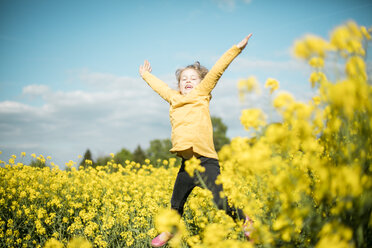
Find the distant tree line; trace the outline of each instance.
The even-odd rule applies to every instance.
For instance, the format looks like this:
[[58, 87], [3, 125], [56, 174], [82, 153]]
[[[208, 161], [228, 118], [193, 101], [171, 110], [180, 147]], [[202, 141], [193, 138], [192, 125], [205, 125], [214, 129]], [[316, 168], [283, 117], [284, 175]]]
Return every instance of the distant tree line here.
[[[125, 161], [133, 161], [137, 163], [143, 164], [145, 161], [145, 159], [149, 159], [151, 163], [156, 167], [161, 166], [163, 160], [167, 160], [170, 158], [176, 158], [179, 163], [180, 159], [176, 155], [169, 152], [172, 146], [171, 139], [156, 139], [150, 141], [149, 148], [145, 150], [139, 145], [135, 148], [136, 149], [132, 152], [125, 148], [123, 148], [113, 156], [107, 155], [98, 157], [94, 160], [90, 149], [86, 150], [79, 164], [81, 166], [85, 167], [90, 166], [95, 167], [99, 165], [103, 166], [112, 160], [116, 163], [125, 166]], [[221, 118], [212, 116], [213, 135], [215, 148], [217, 152], [225, 145], [230, 143], [230, 139], [226, 135], [227, 130], [227, 126], [223, 123]], [[31, 161], [30, 165], [37, 167], [44, 167], [46, 163], [42, 164], [40, 161], [36, 160], [35, 161]]]

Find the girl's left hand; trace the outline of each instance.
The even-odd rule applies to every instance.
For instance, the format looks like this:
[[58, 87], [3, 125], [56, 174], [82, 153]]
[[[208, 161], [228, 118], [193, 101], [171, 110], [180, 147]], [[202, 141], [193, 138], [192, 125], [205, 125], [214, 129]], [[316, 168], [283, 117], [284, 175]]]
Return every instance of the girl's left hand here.
[[246, 47], [247, 44], [249, 39], [252, 35], [252, 33], [250, 34], [246, 37], [240, 42], [236, 45], [236, 46], [242, 50]]

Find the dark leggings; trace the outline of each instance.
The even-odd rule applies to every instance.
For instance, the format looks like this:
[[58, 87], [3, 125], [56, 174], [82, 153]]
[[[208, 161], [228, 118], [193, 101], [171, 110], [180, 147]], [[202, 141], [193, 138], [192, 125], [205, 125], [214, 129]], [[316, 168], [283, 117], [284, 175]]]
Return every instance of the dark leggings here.
[[[215, 182], [217, 177], [220, 173], [220, 168], [219, 163], [217, 159], [200, 156], [199, 159], [201, 161], [201, 165], [205, 168], [205, 172], [200, 172], [201, 177], [207, 187], [212, 193], [214, 202], [219, 209], [224, 210], [230, 216], [235, 220], [246, 218], [242, 210], [230, 207], [226, 198], [226, 197], [221, 198], [220, 193], [223, 189], [221, 184], [217, 185]], [[182, 163], [176, 179], [173, 191], [171, 202], [171, 208], [177, 210], [180, 215], [182, 216], [184, 209], [184, 205], [189, 195], [195, 186], [203, 187], [202, 186], [194, 172], [194, 177], [190, 177], [190, 176], [185, 170], [185, 159], [182, 159]]]

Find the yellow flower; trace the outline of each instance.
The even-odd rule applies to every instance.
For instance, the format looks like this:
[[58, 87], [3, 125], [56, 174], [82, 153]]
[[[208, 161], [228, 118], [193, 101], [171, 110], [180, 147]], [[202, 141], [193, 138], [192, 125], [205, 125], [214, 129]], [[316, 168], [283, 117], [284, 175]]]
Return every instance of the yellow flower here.
[[322, 83], [326, 81], [326, 77], [324, 73], [322, 72], [312, 72], [310, 76], [310, 79], [309, 80], [311, 83], [312, 88], [314, 88], [317, 82], [318, 83]]
[[70, 161], [64, 164], [69, 168], [71, 168], [73, 166], [75, 166], [73, 165], [77, 163], [71, 160], [68, 160]]
[[174, 235], [171, 241], [170, 242], [171, 247], [180, 247], [181, 241], [182, 241], [182, 237], [186, 235], [186, 228], [178, 212], [172, 209], [161, 209], [158, 213], [155, 218], [155, 225], [157, 229], [161, 232], [169, 232], [173, 234]]
[[331, 42], [338, 50], [342, 51], [342, 55], [346, 57], [347, 57], [347, 53], [346, 55], [345, 52], [350, 53], [356, 53], [356, 54], [364, 56], [365, 55], [365, 51], [362, 45], [363, 32], [361, 27], [360, 29], [355, 22], [351, 21], [350, 21], [345, 24], [347, 25], [342, 25], [338, 27], [332, 32], [331, 37]]
[[334, 108], [343, 110], [346, 115], [350, 118], [352, 117], [357, 106], [358, 99], [356, 93], [358, 89], [357, 86], [352, 81], [348, 80], [343, 80], [345, 81], [340, 82], [329, 87], [328, 97]]
[[320, 57], [314, 57], [309, 60], [309, 65], [315, 68], [320, 68], [324, 67], [324, 59]]
[[321, 98], [318, 96], [314, 96], [312, 99], [315, 104], [315, 105], [319, 105], [321, 101]]
[[93, 163], [93, 161], [88, 159], [86, 159], [85, 162], [86, 165], [92, 165]]
[[184, 231], [184, 227], [181, 222], [181, 218], [177, 211], [176, 211], [172, 209], [161, 209], [158, 213], [155, 218], [155, 225], [157, 230], [161, 232], [166, 232], [175, 233], [179, 231]]
[[279, 82], [276, 80], [272, 78], [268, 78], [265, 84], [265, 88], [270, 88], [270, 92], [271, 94], [276, 90], [279, 88]]
[[68, 248], [92, 248], [92, 244], [87, 240], [82, 237], [75, 237], [68, 242], [67, 247]]
[[361, 57], [357, 56], [353, 56], [349, 58], [346, 64], [346, 70], [345, 68], [347, 75], [351, 78], [359, 78], [362, 80], [367, 80], [366, 65], [364, 61]]
[[192, 178], [194, 175], [194, 171], [198, 171], [203, 172], [205, 171], [205, 167], [201, 166], [200, 165], [200, 160], [195, 157], [192, 157], [192, 158], [186, 161], [185, 164], [185, 170]]
[[243, 101], [244, 101], [244, 97], [245, 95], [254, 91], [255, 92], [258, 94], [260, 93], [260, 89], [259, 87], [258, 80], [253, 76], [252, 76], [247, 79], [243, 79], [239, 80], [238, 84], [239, 96], [240, 100]]
[[39, 157], [37, 157], [37, 161], [38, 160], [43, 163], [47, 162], [46, 161], [43, 155], [39, 155]]
[[274, 99], [273, 104], [275, 108], [278, 108], [287, 107], [292, 104], [294, 103], [294, 99], [292, 95], [290, 93], [286, 92], [282, 92]]
[[21, 152], [21, 156], [24, 157], [26, 156], [26, 153], [25, 152]]
[[297, 57], [301, 58], [308, 59], [313, 56], [321, 57], [325, 57], [326, 52], [332, 49], [331, 45], [326, 41], [323, 39], [317, 36], [312, 35], [308, 35], [301, 39], [302, 40], [297, 40], [294, 44], [294, 53]]
[[242, 111], [242, 114], [240, 118], [242, 124], [246, 130], [250, 130], [250, 128], [253, 128], [257, 130], [261, 127], [265, 125], [266, 125], [266, 117], [262, 110], [258, 109], [247, 109]]
[[211, 223], [205, 229], [204, 234], [204, 238], [203, 240], [205, 245], [206, 245], [209, 247], [214, 247], [220, 243], [225, 239], [225, 237], [227, 234], [226, 226], [222, 225], [223, 224]]
[[239, 80], [238, 84], [238, 88], [240, 91], [244, 91], [251, 92], [255, 90], [257, 90], [258, 86], [258, 82], [256, 78], [257, 77], [252, 76], [247, 79], [243, 79]]
[[372, 31], [368, 31], [366, 27], [365, 26], [361, 26], [361, 31], [364, 36], [367, 40], [371, 40], [371, 37], [370, 32]]
[[348, 29], [350, 33], [350, 35], [355, 37], [359, 39], [362, 39], [363, 35], [363, 34], [360, 27], [353, 21], [348, 21], [346, 24], [346, 26]]
[[350, 241], [352, 237], [352, 233], [353, 233], [351, 229], [335, 221], [333, 221], [333, 222], [325, 224], [319, 234], [320, 238], [319, 242], [317, 243], [315, 247], [318, 248], [324, 248], [328, 247], [333, 248], [346, 248], [350, 247], [350, 245], [349, 241]]
[[115, 154], [114, 153], [110, 153], [110, 155], [113, 159], [115, 156]]
[[64, 246], [63, 244], [54, 238], [52, 238], [48, 240], [45, 244], [44, 248], [63, 248]]
[[339, 26], [332, 32], [331, 37], [331, 43], [339, 49], [342, 50], [346, 49], [347, 45], [347, 40], [349, 40], [351, 36], [349, 31], [347, 27], [345, 26]]

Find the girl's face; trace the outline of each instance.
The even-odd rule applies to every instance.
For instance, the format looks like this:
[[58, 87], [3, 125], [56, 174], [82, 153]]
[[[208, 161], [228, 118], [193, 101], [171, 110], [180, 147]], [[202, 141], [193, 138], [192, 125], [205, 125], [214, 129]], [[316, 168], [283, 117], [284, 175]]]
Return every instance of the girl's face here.
[[180, 79], [179, 86], [181, 94], [185, 95], [192, 91], [200, 82], [201, 80], [199, 75], [197, 71], [191, 68], [184, 70], [181, 74]]

